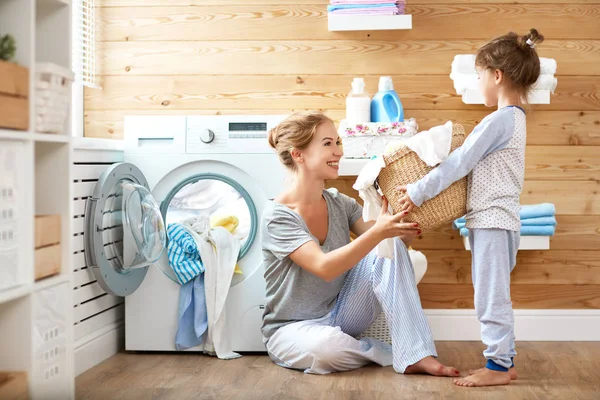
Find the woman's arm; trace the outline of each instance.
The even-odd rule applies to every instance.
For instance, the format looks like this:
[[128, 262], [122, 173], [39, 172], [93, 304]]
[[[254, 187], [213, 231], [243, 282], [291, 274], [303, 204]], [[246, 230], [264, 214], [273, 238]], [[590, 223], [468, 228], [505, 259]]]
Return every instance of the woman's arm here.
[[354, 224], [351, 228], [351, 232], [355, 234], [356, 236], [360, 236], [366, 232], [372, 227], [375, 225], [376, 221], [371, 221], [365, 222], [361, 216]]
[[387, 200], [384, 199], [384, 206], [378, 220], [369, 227], [363, 220], [362, 224], [357, 222], [352, 226], [364, 230], [359, 237], [347, 245], [325, 254], [315, 240], [305, 243], [290, 254], [290, 258], [298, 265], [326, 281], [331, 281], [352, 268], [370, 252], [382, 239], [405, 235], [410, 231], [416, 232], [419, 228], [412, 223], [402, 223], [403, 214], [390, 215], [387, 211]]

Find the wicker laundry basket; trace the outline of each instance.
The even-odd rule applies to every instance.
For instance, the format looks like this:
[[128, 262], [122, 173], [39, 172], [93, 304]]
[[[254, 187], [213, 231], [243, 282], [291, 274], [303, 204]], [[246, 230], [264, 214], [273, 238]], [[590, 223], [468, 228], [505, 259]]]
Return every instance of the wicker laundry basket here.
[[[406, 146], [401, 146], [391, 154], [383, 156], [386, 166], [382, 170], [378, 178], [378, 184], [395, 212], [401, 207], [399, 201], [403, 194], [397, 191], [397, 187], [418, 181], [433, 169], [420, 159], [416, 153]], [[419, 207], [415, 207], [404, 221], [418, 223], [422, 231], [435, 229], [465, 215], [466, 213], [467, 178], [465, 177], [455, 182], [436, 197], [425, 202]], [[463, 126], [454, 122], [452, 134], [451, 151], [461, 146], [466, 138]]]
[[379, 315], [376, 319], [366, 331], [361, 334], [358, 338], [368, 337], [379, 340], [388, 344], [392, 344], [391, 334], [387, 320], [383, 311]]

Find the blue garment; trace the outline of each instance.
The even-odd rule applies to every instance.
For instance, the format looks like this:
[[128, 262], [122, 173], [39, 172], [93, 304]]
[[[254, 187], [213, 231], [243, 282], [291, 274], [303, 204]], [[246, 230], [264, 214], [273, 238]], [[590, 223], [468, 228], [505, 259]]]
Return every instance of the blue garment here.
[[200, 256], [196, 242], [192, 235], [180, 224], [170, 224], [167, 229], [168, 243], [168, 260], [175, 273], [180, 284], [185, 284], [204, 272], [204, 266]]
[[386, 3], [366, 4], [344, 4], [328, 5], [327, 11], [330, 12], [343, 9], [370, 8], [393, 7], [397, 7], [397, 4], [394, 2], [390, 2]]
[[208, 325], [208, 321], [205, 295], [204, 278], [204, 274], [202, 273], [180, 287], [178, 317], [179, 323], [175, 341], [177, 350], [183, 350], [200, 345], [204, 340]]
[[[520, 236], [553, 236], [555, 232], [555, 226], [548, 225], [546, 226], [522, 226], [520, 229]], [[461, 236], [468, 236], [468, 232], [469, 232], [468, 228], [462, 227], [460, 231]]]

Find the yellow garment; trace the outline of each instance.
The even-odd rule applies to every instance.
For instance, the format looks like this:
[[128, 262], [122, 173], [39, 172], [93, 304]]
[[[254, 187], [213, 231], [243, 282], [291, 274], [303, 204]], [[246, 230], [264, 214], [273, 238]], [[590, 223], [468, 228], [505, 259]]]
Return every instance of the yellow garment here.
[[[218, 226], [220, 226], [226, 229], [232, 234], [237, 228], [239, 224], [239, 219], [235, 216], [214, 216], [210, 218], [211, 230]], [[240, 269], [238, 264], [236, 263], [234, 274], [243, 274], [243, 271]]]
[[211, 228], [221, 226], [228, 230], [232, 234], [237, 228], [239, 224], [239, 219], [235, 216], [213, 216], [210, 218]]

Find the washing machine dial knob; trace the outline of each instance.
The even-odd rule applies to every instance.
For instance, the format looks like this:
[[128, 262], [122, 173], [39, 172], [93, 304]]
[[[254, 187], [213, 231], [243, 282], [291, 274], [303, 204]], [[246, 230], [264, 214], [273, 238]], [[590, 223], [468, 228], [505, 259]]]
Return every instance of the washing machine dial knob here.
[[202, 142], [207, 144], [213, 142], [215, 135], [213, 131], [209, 129], [205, 129], [201, 131], [200, 135], [200, 139]]

